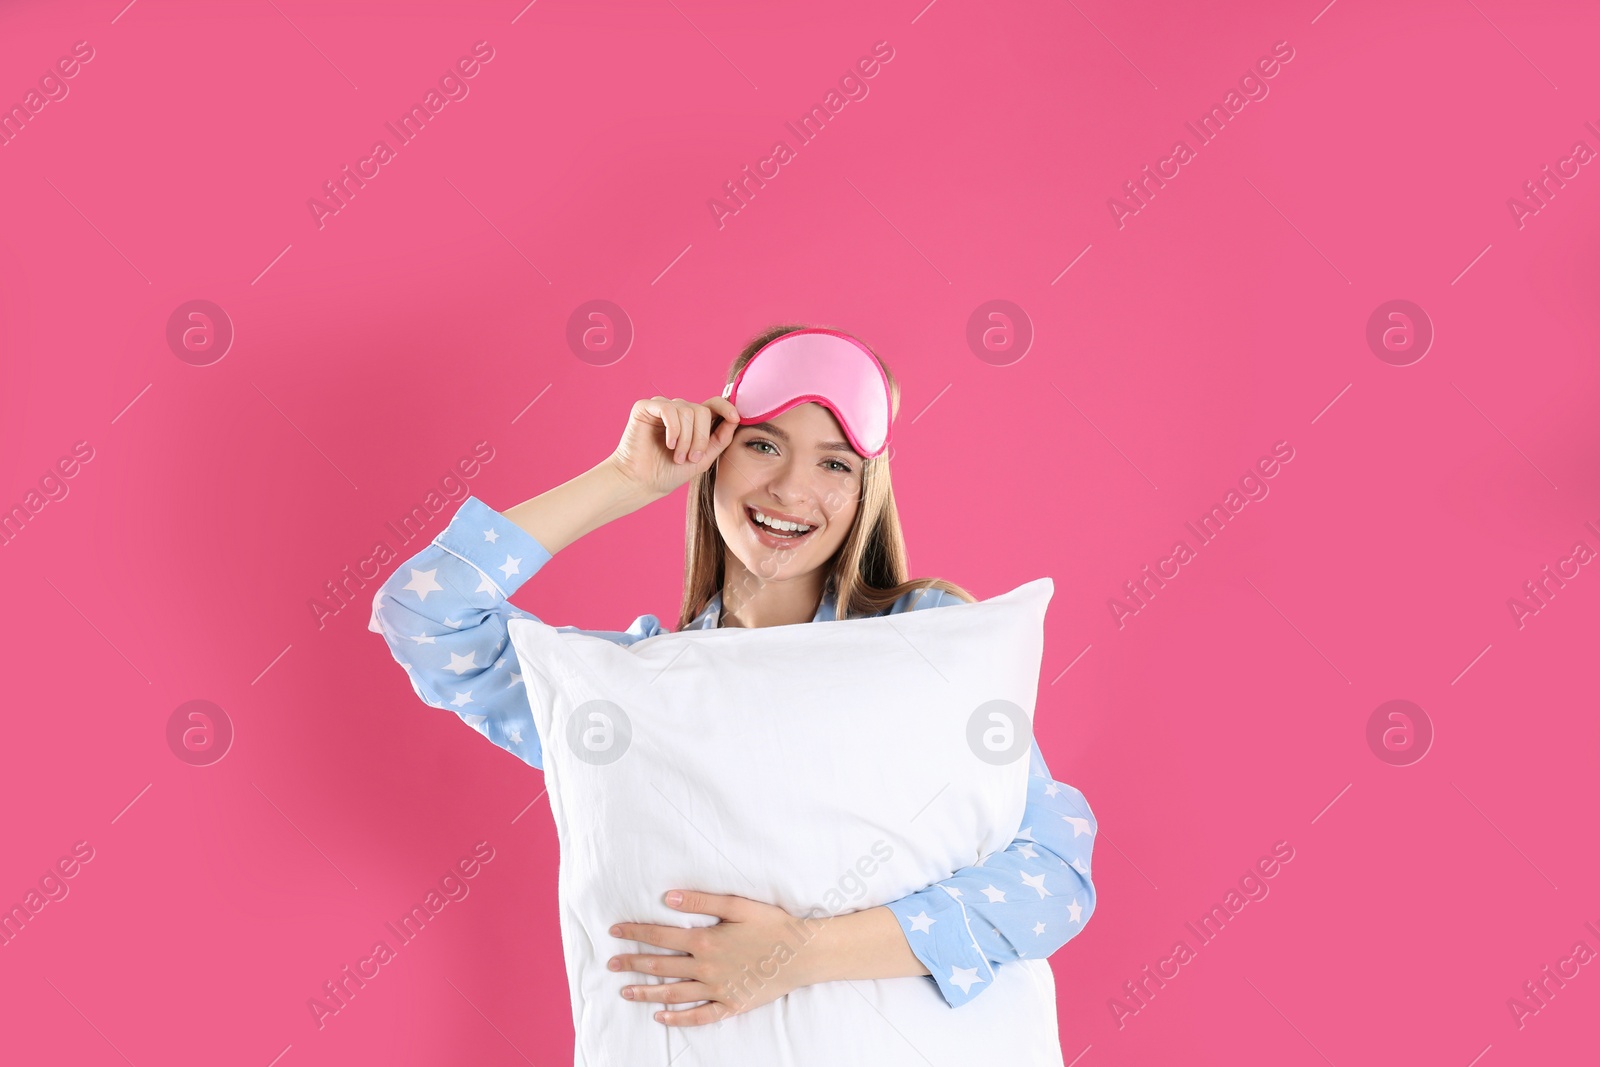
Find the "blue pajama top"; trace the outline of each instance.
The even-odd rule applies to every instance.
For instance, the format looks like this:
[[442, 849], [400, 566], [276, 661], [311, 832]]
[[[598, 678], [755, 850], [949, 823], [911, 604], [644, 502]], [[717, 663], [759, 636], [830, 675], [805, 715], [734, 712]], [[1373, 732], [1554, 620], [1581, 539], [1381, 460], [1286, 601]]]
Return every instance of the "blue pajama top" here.
[[[479, 733], [532, 766], [542, 769], [541, 746], [506, 624], [509, 618], [535, 618], [507, 601], [553, 555], [528, 532], [471, 495], [431, 543], [401, 565], [376, 592], [368, 630], [381, 634], [424, 703], [451, 711]], [[1052, 779], [1035, 739], [1023, 823], [1014, 841], [1005, 849], [886, 906], [897, 918], [910, 946], [950, 1007], [958, 1006], [981, 994], [993, 981], [995, 969], [1014, 959], [1048, 957], [1081, 931], [1095, 910], [1096, 891], [1091, 878], [1091, 853], [1098, 822], [1080, 790]], [[655, 615], [642, 615], [625, 631], [553, 627], [629, 645], [667, 631]], [[956, 596], [934, 589], [913, 591], [895, 602], [883, 614], [962, 603]], [[687, 628], [713, 628], [718, 624], [722, 599], [719, 592]], [[837, 619], [833, 597], [824, 595], [812, 621], [825, 622]]]

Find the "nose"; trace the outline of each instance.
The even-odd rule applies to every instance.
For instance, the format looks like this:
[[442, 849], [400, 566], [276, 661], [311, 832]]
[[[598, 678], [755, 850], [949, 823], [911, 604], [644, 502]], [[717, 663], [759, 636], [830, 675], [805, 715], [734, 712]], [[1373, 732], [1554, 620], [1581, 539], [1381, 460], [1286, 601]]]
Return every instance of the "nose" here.
[[787, 459], [772, 472], [766, 488], [775, 501], [781, 501], [787, 510], [796, 511], [798, 507], [814, 497], [813, 476], [809, 469], [792, 459]]

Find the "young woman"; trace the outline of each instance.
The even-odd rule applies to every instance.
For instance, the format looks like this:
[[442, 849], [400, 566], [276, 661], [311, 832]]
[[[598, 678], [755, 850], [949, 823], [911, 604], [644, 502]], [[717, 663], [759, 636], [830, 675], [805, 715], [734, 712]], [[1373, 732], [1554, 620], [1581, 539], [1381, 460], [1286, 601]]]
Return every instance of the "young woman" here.
[[[899, 402], [898, 384], [881, 360], [858, 340], [838, 331], [784, 324], [752, 338], [731, 366], [724, 393], [701, 404], [658, 396], [635, 403], [617, 449], [593, 469], [501, 513], [469, 496], [434, 541], [398, 569], [375, 595], [370, 629], [381, 634], [425, 703], [452, 711], [498, 746], [542, 769], [542, 754], [506, 622], [526, 615], [507, 600], [560, 550], [600, 526], [670, 494], [688, 481], [686, 578], [677, 629], [794, 624], [919, 610], [975, 599], [959, 587], [938, 579], [907, 580], [906, 554], [891, 487], [887, 443]], [[664, 898], [670, 907], [721, 918], [688, 948], [686, 927], [631, 923], [622, 915], [612, 934], [688, 955], [652, 953], [616, 957], [611, 968], [681, 980], [626, 987], [624, 997], [663, 1003], [710, 1001], [696, 1008], [656, 1012], [668, 1025], [698, 1025], [769, 1002], [798, 987], [822, 981], [928, 975], [952, 1008], [980, 995], [1006, 961], [1049, 956], [1083, 929], [1097, 903], [1089, 867], [1097, 822], [1080, 790], [1052, 779], [1035, 740], [1023, 826], [1009, 848], [887, 905], [832, 918], [753, 999], [734, 982], [785, 936], [790, 915], [766, 902], [678, 887]], [[625, 632], [556, 627], [628, 645], [666, 631], [655, 615], [641, 615]]]

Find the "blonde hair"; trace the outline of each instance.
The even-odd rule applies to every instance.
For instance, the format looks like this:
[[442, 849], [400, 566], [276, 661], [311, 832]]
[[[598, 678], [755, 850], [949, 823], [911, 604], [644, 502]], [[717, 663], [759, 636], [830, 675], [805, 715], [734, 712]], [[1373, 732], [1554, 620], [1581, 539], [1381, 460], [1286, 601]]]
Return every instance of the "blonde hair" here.
[[[887, 451], [861, 461], [860, 498], [855, 520], [842, 546], [824, 566], [828, 569], [823, 595], [834, 594], [839, 619], [879, 614], [908, 592], [920, 589], [942, 589], [969, 603], [977, 598], [956, 584], [939, 578], [909, 579], [906, 549], [892, 489]], [[727, 547], [716, 525], [713, 494], [718, 464], [691, 478], [687, 499], [684, 592], [677, 629], [685, 629], [723, 588]], [[725, 384], [733, 382], [744, 365], [767, 343], [785, 334], [810, 327], [786, 324], [771, 326], [750, 339], [728, 369]], [[888, 380], [891, 397], [891, 421], [898, 412], [900, 400], [898, 383], [889, 368], [868, 345]]]

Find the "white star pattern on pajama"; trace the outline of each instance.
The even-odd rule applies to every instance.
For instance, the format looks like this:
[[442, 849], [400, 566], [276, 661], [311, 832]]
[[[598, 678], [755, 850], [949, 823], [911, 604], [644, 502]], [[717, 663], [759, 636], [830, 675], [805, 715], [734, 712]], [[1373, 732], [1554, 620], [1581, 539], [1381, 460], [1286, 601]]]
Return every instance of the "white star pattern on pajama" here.
[[[479, 733], [532, 766], [543, 768], [539, 742], [515, 657], [509, 654], [508, 618], [529, 617], [506, 600], [553, 557], [535, 538], [474, 496], [468, 496], [443, 532], [393, 573], [375, 594], [368, 629], [382, 635], [423, 702], [452, 711]], [[1036, 741], [1031, 749], [1028, 794], [1022, 827], [1009, 847], [956, 871], [943, 880], [886, 905], [899, 921], [912, 951], [927, 968], [945, 1001], [954, 1008], [981, 994], [993, 980], [995, 969], [1014, 959], [1048, 957], [1081, 931], [1094, 912], [1096, 896], [1090, 868], [1097, 821], [1081, 791], [1052, 779]], [[625, 632], [555, 627], [628, 645], [666, 631], [655, 615], [642, 615]], [[937, 590], [909, 593], [884, 614], [960, 603], [956, 598]], [[690, 624], [691, 629], [715, 627], [722, 606], [718, 594]], [[824, 596], [813, 622], [837, 619], [833, 599]]]

